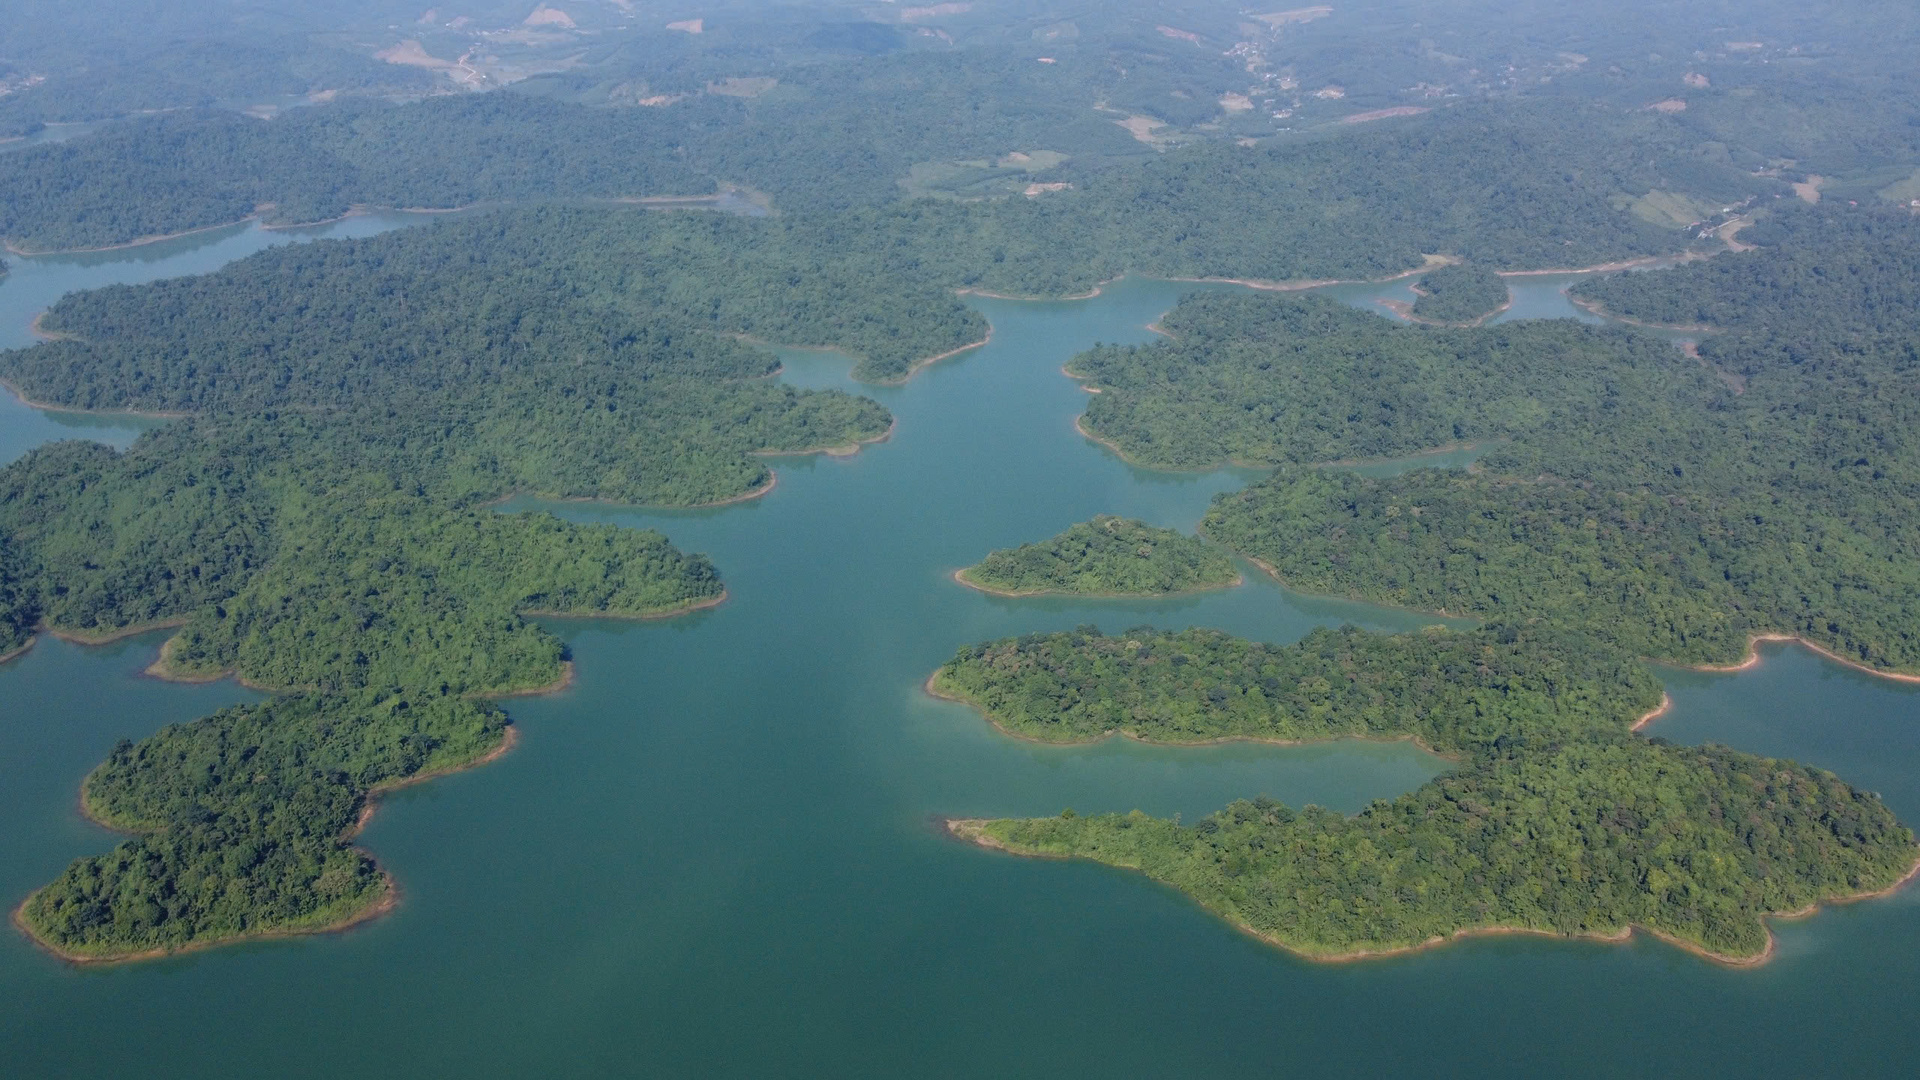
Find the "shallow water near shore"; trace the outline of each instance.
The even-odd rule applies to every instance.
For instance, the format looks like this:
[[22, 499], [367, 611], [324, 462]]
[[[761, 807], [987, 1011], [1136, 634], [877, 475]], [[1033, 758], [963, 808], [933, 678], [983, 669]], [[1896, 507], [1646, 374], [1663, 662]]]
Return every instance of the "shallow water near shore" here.
[[[1058, 368], [1093, 341], [1151, 341], [1147, 325], [1193, 286], [1128, 279], [1083, 302], [972, 301], [996, 327], [991, 345], [929, 368], [902, 387], [857, 387], [835, 354], [783, 351], [787, 382], [870, 392], [899, 416], [895, 437], [848, 458], [779, 459], [771, 495], [722, 509], [664, 512], [523, 500], [501, 508], [655, 528], [719, 564], [732, 597], [718, 609], [663, 622], [547, 621], [572, 645], [578, 680], [561, 694], [510, 702], [522, 743], [498, 763], [393, 794], [361, 838], [400, 883], [398, 912], [347, 934], [251, 944], [134, 966], [80, 970], [51, 959], [11, 932], [0, 943], [0, 1053], [18, 1076], [256, 1076], [499, 1076], [1236, 1076], [1902, 1074], [1920, 1047], [1906, 1004], [1920, 988], [1920, 892], [1778, 924], [1779, 956], [1759, 970], [1732, 971], [1642, 937], [1625, 946], [1512, 937], [1474, 940], [1412, 956], [1325, 967], [1243, 937], [1170, 890], [1109, 867], [1014, 858], [947, 840], [934, 818], [1138, 809], [1195, 819], [1234, 798], [1262, 794], [1350, 810], [1415, 787], [1446, 764], [1406, 743], [1168, 748], [1117, 740], [1070, 748], [1003, 737], [968, 707], [926, 697], [921, 681], [960, 644], [1076, 625], [1207, 625], [1280, 643], [1340, 622], [1407, 631], [1440, 619], [1291, 594], [1249, 566], [1243, 587], [1158, 601], [992, 598], [947, 578], [991, 549], [1042, 538], [1103, 511], [1191, 531], [1213, 496], [1259, 478], [1251, 469], [1179, 475], [1134, 469], [1072, 429], [1086, 397]], [[46, 639], [0, 672], [0, 803], [15, 824], [0, 840], [0, 896], [9, 904], [113, 837], [79, 819], [75, 788], [116, 741], [253, 696], [232, 684], [174, 686], [140, 676], [164, 633], [91, 649]], [[1793, 646], [1763, 646], [1763, 664], [1735, 675], [1662, 670], [1677, 704], [1648, 734], [1794, 756], [1881, 791], [1908, 822], [1920, 821], [1920, 690], [1849, 671]], [[49, 436], [25, 407], [0, 412], [0, 452], [7, 459]], [[0, 334], [16, 334], [33, 312], [11, 301], [0, 283]], [[97, 263], [100, 284], [159, 264], [134, 261]]]

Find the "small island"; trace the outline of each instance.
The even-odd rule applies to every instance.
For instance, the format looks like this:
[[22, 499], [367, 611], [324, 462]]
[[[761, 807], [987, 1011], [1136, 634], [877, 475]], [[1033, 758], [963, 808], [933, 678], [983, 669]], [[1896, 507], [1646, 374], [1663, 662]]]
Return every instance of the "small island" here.
[[1455, 326], [1476, 326], [1511, 305], [1511, 296], [1505, 281], [1494, 271], [1473, 263], [1457, 263], [1436, 269], [1422, 277], [1413, 287], [1418, 297], [1407, 312], [1418, 321]]
[[972, 704], [1009, 733], [1052, 742], [1086, 741], [1117, 733], [1164, 742], [1409, 738], [1460, 763], [1452, 772], [1351, 816], [1314, 806], [1296, 810], [1269, 798], [1242, 800], [1190, 826], [1140, 813], [947, 822], [954, 836], [1016, 854], [1087, 859], [1135, 870], [1174, 887], [1254, 936], [1316, 960], [1349, 959], [1422, 948], [1471, 934], [1517, 932], [1623, 940], [1637, 927], [1723, 963], [1755, 964], [1772, 953], [1767, 917], [1811, 913], [1818, 905], [1888, 892], [1920, 869], [1920, 845], [1880, 799], [1823, 770], [1715, 746], [1681, 748], [1633, 732], [1664, 700], [1658, 681], [1632, 656], [1541, 625], [1383, 635], [1353, 629], [1317, 630], [1293, 646], [1268, 646], [1209, 631], [1039, 634], [964, 648], [929, 680], [929, 691]]
[[1047, 541], [994, 551], [978, 564], [955, 573], [959, 583], [996, 595], [1020, 597], [1053, 594], [1092, 596], [1158, 596], [1234, 586], [1242, 580], [1228, 552], [1206, 541], [1112, 515], [1102, 515], [1078, 524]]

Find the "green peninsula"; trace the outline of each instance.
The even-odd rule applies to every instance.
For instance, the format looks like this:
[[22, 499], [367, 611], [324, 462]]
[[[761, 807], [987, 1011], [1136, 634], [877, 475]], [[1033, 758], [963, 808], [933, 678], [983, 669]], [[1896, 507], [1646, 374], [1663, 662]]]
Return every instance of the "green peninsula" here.
[[1203, 540], [1111, 515], [1101, 515], [1077, 525], [1046, 541], [992, 552], [980, 564], [957, 571], [956, 580], [971, 587], [1001, 595], [1022, 596], [1048, 594], [1105, 595], [1163, 595], [1230, 586], [1241, 580], [1227, 552]]
[[1240, 801], [1188, 827], [1139, 813], [949, 822], [959, 836], [1020, 854], [1084, 858], [1140, 871], [1180, 890], [1239, 927], [1305, 956], [1336, 959], [1416, 948], [1466, 934], [1512, 930], [1618, 939], [1636, 926], [1729, 963], [1755, 962], [1771, 951], [1765, 918], [1889, 888], [1917, 866], [1920, 844], [1879, 800], [1825, 771], [1717, 747], [1681, 748], [1630, 731], [1662, 699], [1656, 680], [1629, 656], [1588, 647], [1563, 631], [1497, 626], [1466, 633], [1437, 630], [1397, 637], [1322, 628], [1291, 647], [1266, 646], [1203, 630], [1168, 633], [1141, 628], [1110, 638], [1090, 629], [965, 647], [932, 678], [932, 689], [975, 705], [1007, 730], [1055, 741], [1084, 741], [1116, 731], [1174, 743], [1226, 738], [1412, 737], [1461, 764], [1410, 794], [1346, 816], [1311, 805], [1297, 810], [1269, 800]]

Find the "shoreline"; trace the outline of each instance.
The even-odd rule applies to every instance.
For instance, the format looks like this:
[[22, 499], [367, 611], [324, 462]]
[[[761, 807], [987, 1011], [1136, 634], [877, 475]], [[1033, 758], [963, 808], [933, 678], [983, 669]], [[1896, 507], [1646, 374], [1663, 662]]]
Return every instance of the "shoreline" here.
[[1642, 715], [1630, 726], [1629, 731], [1638, 732], [1645, 728], [1658, 718], [1670, 711], [1674, 704], [1670, 694], [1663, 689], [1660, 703], [1653, 709]]
[[65, 642], [87, 646], [101, 646], [162, 629], [177, 629], [185, 625], [188, 619], [185, 615], [111, 631], [95, 632], [63, 630], [52, 627], [43, 622], [38, 629], [52, 637]]
[[[1476, 937], [1504, 935], [1525, 935], [1616, 944], [1629, 943], [1637, 931], [1727, 968], [1755, 969], [1775, 956], [1777, 939], [1771, 924], [1776, 919], [1796, 919], [1811, 916], [1822, 908], [1889, 896], [1920, 876], [1920, 856], [1902, 878], [1885, 888], [1819, 900], [1794, 911], [1761, 913], [1759, 917], [1767, 939], [1760, 953], [1742, 956], [1719, 953], [1706, 946], [1633, 921], [1616, 930], [1567, 932], [1519, 926], [1466, 927], [1410, 945], [1357, 949], [1336, 953], [1313, 952], [1213, 909], [1178, 887], [1155, 878], [1137, 867], [1091, 859], [1086, 860], [1132, 871], [1179, 893], [1191, 903], [1245, 934], [1313, 963], [1336, 964], [1415, 954]], [[1024, 858], [1075, 860], [1085, 856], [1016, 850], [985, 832], [985, 826], [998, 819], [947, 818], [939, 819], [948, 835], [962, 842]]]
[[1065, 295], [1018, 295], [999, 293], [976, 287], [961, 287], [954, 290], [957, 295], [977, 297], [996, 300], [1022, 302], [1057, 302], [1080, 301], [1096, 298], [1101, 295], [1106, 287], [1120, 281], [1129, 276], [1128, 272], [1123, 272], [1115, 276], [1098, 282], [1085, 292]]
[[11, 651], [0, 656], [0, 666], [29, 652], [38, 641], [38, 634], [29, 635], [23, 644]]
[[[185, 418], [192, 414], [181, 412], [165, 412], [130, 409], [89, 409], [42, 402], [29, 398], [11, 382], [0, 378], [0, 388], [13, 397], [21, 404], [36, 411], [79, 415], [109, 417], [118, 416], [145, 418], [160, 420], [173, 420]], [[45, 341], [68, 340], [60, 337], [45, 337]]]
[[171, 656], [175, 643], [180, 639], [178, 633], [166, 639], [161, 645], [155, 660], [141, 670], [143, 676], [167, 682], [189, 685], [209, 684], [233, 677], [237, 683], [245, 688], [272, 694], [274, 689], [250, 683], [245, 679], [237, 676], [236, 669], [230, 668], [204, 673], [178, 671], [172, 665]]
[[1498, 307], [1470, 321], [1464, 322], [1450, 322], [1421, 317], [1414, 313], [1414, 304], [1405, 301], [1382, 298], [1375, 301], [1411, 323], [1437, 328], [1460, 329], [1477, 329], [1510, 310], [1516, 301], [1510, 290], [1507, 300]]
[[1684, 670], [1719, 674], [1736, 673], [1757, 667], [1763, 662], [1757, 646], [1763, 643], [1780, 642], [1797, 644], [1831, 661], [1861, 673], [1903, 683], [1920, 685], [1920, 675], [1877, 669], [1841, 656], [1796, 634], [1776, 632], [1750, 634], [1743, 659], [1736, 663], [1720, 665], [1712, 664], [1687, 665], [1655, 660], [1651, 661]]
[[940, 362], [986, 346], [992, 341], [993, 331], [989, 323], [989, 330], [986, 336], [979, 340], [915, 362], [902, 374], [874, 380], [855, 379], [855, 381], [878, 386], [894, 386], [903, 385], [924, 369]]
[[1454, 256], [1423, 254], [1424, 263], [1420, 266], [1379, 278], [1369, 279], [1303, 279], [1287, 281], [1275, 281], [1262, 279], [1176, 276], [1157, 279], [1176, 283], [1231, 284], [1262, 291], [1286, 292], [1305, 291], [1339, 285], [1369, 285], [1386, 284], [1429, 272], [1443, 266], [1451, 265], [1461, 260]]
[[[23, 405], [39, 411], [92, 416], [124, 416], [168, 420], [183, 419], [193, 414], [185, 412], [139, 410], [131, 408], [113, 409], [92, 409], [42, 402], [30, 398], [11, 381], [0, 377], [0, 387]], [[29, 333], [43, 342], [77, 341], [82, 339], [56, 331], [47, 331], [42, 328], [42, 320], [49, 310], [42, 310], [28, 326]]]
[[4, 244], [6, 252], [24, 258], [36, 258], [99, 253], [130, 249], [240, 225], [259, 219], [259, 214], [255, 213], [227, 222], [197, 227], [175, 233], [150, 235], [115, 244], [95, 247], [30, 251], [19, 248], [10, 239]]
[[[899, 421], [898, 416], [893, 416], [887, 428], [880, 434], [849, 443], [792, 450], [758, 450], [750, 452], [751, 456], [766, 458], [799, 457], [822, 455], [838, 458], [852, 457], [864, 447], [890, 441], [898, 427]], [[770, 481], [763, 490], [736, 497], [728, 502], [754, 497], [772, 489], [774, 481]], [[723, 502], [703, 505], [727, 505]]]
[[1013, 599], [1054, 596], [1096, 600], [1105, 599], [1148, 600], [1179, 597], [1239, 587], [1245, 583], [1244, 575], [1236, 571], [1233, 581], [1216, 584], [1202, 585], [1170, 592], [1142, 593], [1114, 592], [1088, 593], [1055, 589], [1043, 589], [1019, 591], [1001, 589], [972, 582], [962, 575], [973, 566], [956, 569], [948, 576], [957, 583], [979, 592], [1003, 598]]
[[520, 617], [568, 620], [652, 621], [674, 618], [679, 616], [720, 606], [730, 598], [730, 592], [723, 588], [720, 594], [670, 608], [640, 613], [614, 612], [571, 612], [547, 609], [527, 609], [516, 612]]
[[1496, 275], [1503, 278], [1514, 277], [1607, 273], [1649, 266], [1671, 259], [1677, 264], [1705, 259], [1713, 256], [1686, 251], [1678, 254], [1649, 255], [1591, 265], [1586, 267], [1496, 271]]
[[[725, 499], [694, 505], [685, 509], [709, 509], [738, 504], [762, 497], [774, 490], [778, 483], [778, 473], [769, 468], [767, 481], [759, 487]], [[579, 501], [599, 501], [597, 500], [585, 499]]]
[[575, 682], [576, 672], [574, 663], [570, 660], [562, 662], [562, 673], [557, 679], [549, 683], [533, 687], [496, 691], [474, 692], [464, 696], [476, 700], [494, 701], [543, 696], [558, 693], [570, 687]]
[[10, 918], [16, 929], [39, 949], [60, 960], [77, 967], [109, 966], [166, 959], [226, 946], [258, 941], [342, 933], [382, 917], [396, 909], [399, 901], [399, 888], [390, 874], [381, 869], [381, 888], [367, 905], [335, 921], [323, 924], [266, 929], [218, 939], [192, 942], [173, 948], [159, 947], [128, 953], [100, 954], [72, 952], [41, 938], [25, 920], [25, 908], [37, 894], [37, 890], [13, 908]]

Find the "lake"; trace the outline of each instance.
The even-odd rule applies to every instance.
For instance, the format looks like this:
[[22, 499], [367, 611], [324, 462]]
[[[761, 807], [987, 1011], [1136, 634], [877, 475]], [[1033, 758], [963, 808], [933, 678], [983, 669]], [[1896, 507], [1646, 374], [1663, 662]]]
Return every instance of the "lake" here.
[[[857, 387], [835, 354], [783, 351], [786, 381], [869, 392], [900, 418], [894, 438], [849, 458], [780, 458], [771, 495], [722, 509], [663, 512], [570, 503], [550, 507], [570, 519], [655, 527], [720, 565], [732, 598], [718, 609], [661, 623], [549, 622], [572, 646], [579, 679], [562, 694], [509, 702], [523, 741], [501, 762], [389, 796], [361, 840], [399, 880], [398, 912], [350, 933], [246, 945], [114, 969], [74, 969], [39, 952], [19, 933], [0, 937], [0, 1050], [16, 1076], [449, 1076], [1197, 1076], [1904, 1074], [1920, 1047], [1907, 1005], [1920, 989], [1920, 890], [1777, 924], [1779, 955], [1759, 970], [1730, 970], [1642, 937], [1624, 945], [1505, 936], [1362, 964], [1315, 965], [1256, 942], [1143, 877], [1095, 865], [1020, 859], [947, 840], [934, 818], [1140, 810], [1192, 818], [1258, 793], [1349, 810], [1415, 787], [1445, 765], [1406, 743], [1160, 748], [1117, 739], [1085, 747], [1046, 747], [1001, 736], [968, 707], [926, 698], [919, 685], [958, 645], [1062, 627], [1202, 624], [1281, 643], [1339, 622], [1406, 631], [1437, 619], [1289, 593], [1255, 572], [1237, 589], [1156, 601], [991, 598], [947, 578], [994, 548], [1040, 539], [1103, 511], [1191, 531], [1213, 495], [1245, 486], [1260, 472], [1165, 473], [1132, 468], [1072, 429], [1086, 394], [1058, 368], [1092, 342], [1150, 341], [1148, 324], [1193, 286], [1129, 278], [1084, 302], [971, 301], [996, 327], [992, 343], [892, 387]], [[78, 816], [76, 785], [115, 743], [253, 696], [230, 683], [182, 687], [141, 677], [164, 633], [94, 649], [47, 640], [0, 670], [1, 895], [10, 906], [77, 857], [115, 842]], [[1720, 675], [1662, 670], [1677, 702], [1652, 733], [1794, 756], [1881, 791], [1907, 821], [1920, 821], [1920, 690], [1843, 669], [1799, 648], [1771, 647], [1757, 669]], [[31, 315], [68, 289], [206, 270], [287, 236], [246, 227], [160, 247], [65, 259], [21, 259], [0, 288], [0, 343], [21, 344]], [[11, 402], [0, 408], [0, 457], [60, 436], [131, 440], [138, 426], [113, 417], [65, 421]], [[320, 229], [339, 236], [399, 223], [368, 217]], [[1530, 281], [1530, 306], [1550, 310], [1557, 285]]]

